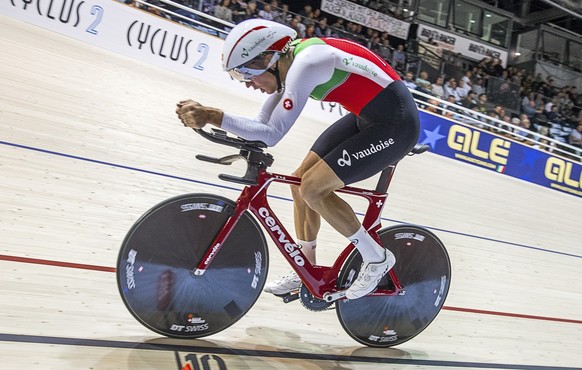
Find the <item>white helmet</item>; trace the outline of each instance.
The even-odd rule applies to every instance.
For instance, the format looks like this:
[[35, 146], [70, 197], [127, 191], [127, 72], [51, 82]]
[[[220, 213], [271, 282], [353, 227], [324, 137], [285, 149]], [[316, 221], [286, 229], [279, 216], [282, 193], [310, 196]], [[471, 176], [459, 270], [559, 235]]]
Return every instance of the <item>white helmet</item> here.
[[[251, 19], [242, 22], [235, 26], [228, 35], [225, 40], [222, 58], [223, 70], [228, 72], [232, 77], [240, 81], [250, 81], [252, 77], [261, 74], [273, 66], [277, 61], [289, 48], [291, 43], [297, 36], [297, 32], [293, 29], [280, 23], [259, 19]], [[265, 55], [271, 56], [262, 60], [256, 57]]]

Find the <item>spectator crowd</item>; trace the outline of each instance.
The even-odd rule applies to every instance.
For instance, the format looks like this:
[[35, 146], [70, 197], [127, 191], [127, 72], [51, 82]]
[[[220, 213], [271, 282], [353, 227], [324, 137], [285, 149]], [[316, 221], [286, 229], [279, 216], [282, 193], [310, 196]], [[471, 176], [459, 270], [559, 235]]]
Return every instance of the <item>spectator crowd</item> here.
[[[286, 24], [295, 29], [301, 38], [320, 37], [338, 37], [350, 39], [368, 47], [392, 65], [402, 77], [409, 89], [419, 91], [425, 103], [420, 106], [427, 110], [488, 129], [549, 151], [555, 150], [556, 141], [549, 142], [548, 138], [582, 149], [582, 95], [575, 86], [557, 86], [553, 77], [544, 78], [525, 69], [512, 66], [504, 67], [500, 59], [487, 57], [472, 65], [456, 63], [458, 77], [438, 75], [431, 79], [427, 71], [410, 68], [408, 62], [413, 54], [407, 51], [408, 41], [391, 36], [388, 32], [382, 32], [325, 13], [309, 4], [299, 9], [290, 8], [290, 4], [283, 4], [278, 0], [264, 2], [252, 0], [207, 0], [198, 5], [204, 13], [209, 14], [227, 23], [214, 25], [229, 32], [229, 23], [238, 23], [248, 19], [259, 18]], [[171, 19], [171, 14], [162, 13], [158, 8], [167, 9], [181, 16], [176, 21], [187, 24], [184, 19], [197, 19], [191, 12], [154, 0], [147, 3], [157, 6], [145, 9]], [[402, 15], [389, 8], [383, 8], [379, 1], [355, 1], [356, 2], [400, 19]], [[510, 111], [500, 103], [493, 104], [489, 101], [494, 96], [497, 102], [519, 101], [518, 108]], [[196, 4], [183, 2], [191, 0], [175, 0], [176, 3], [191, 6]], [[570, 152], [581, 156], [582, 151], [568, 148]], [[133, 4], [143, 8], [143, 4]], [[125, 0], [131, 3], [136, 0]]]

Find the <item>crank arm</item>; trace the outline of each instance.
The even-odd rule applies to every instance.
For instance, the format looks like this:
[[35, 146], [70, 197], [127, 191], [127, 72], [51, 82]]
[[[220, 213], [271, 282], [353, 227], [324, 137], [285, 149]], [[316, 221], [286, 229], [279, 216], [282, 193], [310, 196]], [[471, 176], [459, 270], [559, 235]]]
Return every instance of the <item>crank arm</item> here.
[[338, 291], [330, 293], [328, 292], [323, 295], [323, 300], [324, 300], [329, 303], [345, 298], [346, 294], [346, 290], [341, 290], [339, 291]]

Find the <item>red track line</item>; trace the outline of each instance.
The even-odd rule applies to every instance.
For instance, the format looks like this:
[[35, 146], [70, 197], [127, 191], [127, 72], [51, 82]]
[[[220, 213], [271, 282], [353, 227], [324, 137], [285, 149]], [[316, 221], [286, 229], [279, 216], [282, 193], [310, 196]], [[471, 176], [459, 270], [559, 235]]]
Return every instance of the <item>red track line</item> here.
[[[108, 272], [116, 272], [115, 268], [111, 267], [65, 262], [31, 258], [3, 255], [0, 254], [0, 260], [25, 263], [47, 265], [61, 267], [81, 269]], [[447, 306], [443, 306], [443, 310], [463, 312], [469, 313], [490, 315], [537, 320], [582, 324], [582, 320], [578, 320], [558, 318], [512, 313], [493, 311]]]
[[519, 318], [532, 319], [537, 320], [552, 321], [569, 323], [582, 324], [582, 320], [578, 320], [558, 318], [540, 316], [512, 313], [493, 311], [466, 308], [443, 306], [442, 309], [445, 310], [464, 312], [480, 314], [492, 315]]
[[81, 269], [98, 271], [111, 272], [115, 272], [116, 268], [102, 266], [65, 262], [48, 260], [22, 257], [4, 255], [0, 255], [0, 260], [25, 263], [37, 264], [54, 266]]

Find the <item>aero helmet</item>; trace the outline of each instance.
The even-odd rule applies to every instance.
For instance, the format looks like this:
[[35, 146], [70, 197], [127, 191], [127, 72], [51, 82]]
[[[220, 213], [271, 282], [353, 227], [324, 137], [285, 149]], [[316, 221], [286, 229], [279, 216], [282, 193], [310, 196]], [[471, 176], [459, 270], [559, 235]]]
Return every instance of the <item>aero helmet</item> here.
[[[235, 26], [228, 35], [225, 40], [222, 58], [223, 70], [228, 72], [234, 79], [245, 82], [249, 81], [255, 76], [259, 75], [268, 70], [277, 62], [281, 55], [285, 53], [290, 47], [291, 41], [295, 39], [297, 35], [296, 31], [289, 27], [275, 22], [259, 19], [250, 19], [242, 22]], [[266, 62], [260, 63], [256, 58], [259, 56], [270, 55], [271, 59], [265, 58]]]

